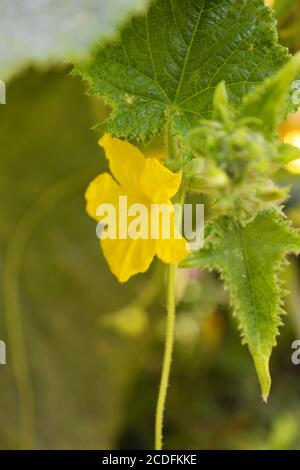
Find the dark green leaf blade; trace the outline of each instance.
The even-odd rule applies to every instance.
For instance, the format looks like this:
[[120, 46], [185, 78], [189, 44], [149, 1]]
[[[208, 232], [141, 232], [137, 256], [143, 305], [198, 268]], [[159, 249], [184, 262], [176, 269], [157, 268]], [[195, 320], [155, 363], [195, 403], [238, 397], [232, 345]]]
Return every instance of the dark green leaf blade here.
[[113, 108], [111, 119], [106, 124], [105, 129], [118, 137], [146, 139], [159, 132], [170, 115], [177, 130], [181, 131], [196, 125], [200, 118], [209, 118], [212, 112], [212, 103], [214, 91], [220, 81], [225, 81], [233, 103], [238, 104], [243, 96], [256, 84], [273, 75], [278, 68], [284, 64], [288, 56], [287, 50], [277, 44], [277, 35], [271, 10], [267, 8], [262, 0], [243, 0], [238, 2], [231, 0], [154, 0], [146, 16], [135, 17], [122, 31], [119, 40], [107, 44], [98, 48], [89, 62], [76, 66], [76, 71], [90, 82], [90, 93], [103, 96]]

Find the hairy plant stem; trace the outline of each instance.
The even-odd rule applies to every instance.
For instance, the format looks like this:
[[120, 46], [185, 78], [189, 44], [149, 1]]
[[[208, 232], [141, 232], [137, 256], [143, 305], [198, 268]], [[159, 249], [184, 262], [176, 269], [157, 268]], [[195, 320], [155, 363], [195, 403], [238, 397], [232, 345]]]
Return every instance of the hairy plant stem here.
[[175, 293], [176, 271], [177, 267], [174, 265], [169, 265], [167, 269], [168, 270], [167, 291], [167, 323], [166, 334], [165, 347], [162, 371], [156, 411], [155, 430], [155, 450], [162, 450], [163, 444], [163, 424], [165, 407], [169, 382], [170, 372], [173, 352], [174, 340], [175, 316], [176, 305], [175, 304]]
[[[167, 319], [165, 343], [164, 355], [162, 369], [161, 377], [156, 408], [155, 423], [155, 450], [162, 450], [163, 446], [163, 430], [165, 409], [169, 384], [171, 367], [174, 345], [174, 338], [176, 311], [176, 301], [175, 297], [176, 277], [177, 265], [168, 265], [167, 270]], [[174, 161], [176, 158], [173, 140], [172, 140], [170, 124], [167, 127], [167, 139], [169, 154], [169, 159]], [[183, 207], [186, 191], [184, 182], [183, 181], [176, 198], [178, 203]], [[178, 224], [180, 225], [182, 221], [177, 218]]]

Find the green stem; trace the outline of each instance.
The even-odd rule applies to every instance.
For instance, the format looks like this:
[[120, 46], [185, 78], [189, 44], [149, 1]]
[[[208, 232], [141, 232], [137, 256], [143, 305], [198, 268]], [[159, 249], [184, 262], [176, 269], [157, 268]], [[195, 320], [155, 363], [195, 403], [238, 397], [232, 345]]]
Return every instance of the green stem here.
[[159, 390], [156, 412], [155, 429], [155, 450], [162, 450], [163, 444], [163, 428], [164, 414], [168, 388], [172, 358], [174, 341], [175, 313], [175, 291], [176, 271], [177, 267], [174, 265], [168, 265], [167, 306], [167, 321], [166, 338], [162, 372]]
[[[169, 265], [167, 269], [167, 321], [165, 346], [162, 370], [156, 409], [155, 424], [155, 450], [162, 450], [163, 444], [163, 431], [164, 415], [168, 389], [174, 344], [175, 317], [176, 309], [175, 291], [176, 283], [176, 277], [177, 265]], [[169, 161], [175, 162], [177, 158], [172, 137], [170, 120], [166, 129], [168, 147]], [[185, 181], [183, 180], [176, 197], [177, 202], [183, 207], [186, 194], [186, 188]], [[181, 217], [177, 217], [178, 229], [182, 222]]]

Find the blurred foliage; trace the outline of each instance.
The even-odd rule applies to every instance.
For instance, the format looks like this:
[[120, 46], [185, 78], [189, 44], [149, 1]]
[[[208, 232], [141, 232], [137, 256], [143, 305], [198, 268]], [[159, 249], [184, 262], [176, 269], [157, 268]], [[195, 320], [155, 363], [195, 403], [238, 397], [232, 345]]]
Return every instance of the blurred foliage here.
[[[16, 230], [24, 230], [25, 251], [16, 281], [20, 286], [21, 307], [35, 399], [37, 448], [68, 448], [111, 447], [120, 417], [120, 409], [126, 393], [126, 388], [138, 363], [135, 359], [138, 345], [97, 326], [100, 312], [108, 312], [120, 307], [135, 294], [136, 285], [120, 286], [109, 273], [101, 257], [93, 226], [85, 213], [83, 195], [85, 187], [94, 175], [103, 168], [104, 159], [97, 144], [97, 135], [89, 129], [100, 116], [96, 116], [93, 99], [86, 98], [81, 85], [63, 74], [54, 71], [46, 75], [40, 75], [29, 72], [10, 85], [8, 91], [8, 105], [0, 107], [0, 144], [1, 150], [0, 169], [0, 241], [1, 271]], [[1, 367], [0, 383], [1, 409], [0, 447], [5, 448], [15, 447], [17, 436], [18, 407], [12, 370], [13, 352], [5, 330], [4, 309], [2, 298], [3, 290], [1, 281], [1, 339], [7, 340], [8, 364]], [[35, 205], [35, 201], [52, 188], [56, 188], [59, 183], [67, 192], [61, 191], [56, 206], [49, 210]], [[44, 212], [32, 218], [37, 210]], [[20, 244], [24, 235], [21, 231]]]
[[300, 5], [299, 0], [276, 0], [271, 2], [278, 20], [278, 25], [280, 42], [285, 45], [289, 48], [292, 53], [296, 52], [300, 47]]
[[[12, 291], [19, 300], [34, 396], [35, 448], [51, 449], [56, 448], [146, 449], [153, 447], [153, 419], [162, 359], [165, 319], [163, 292], [164, 277], [158, 265], [146, 276], [139, 276], [125, 285], [119, 285], [107, 269], [94, 234], [94, 223], [85, 215], [83, 195], [85, 187], [94, 176], [105, 169], [105, 160], [97, 143], [98, 135], [89, 128], [106, 115], [106, 109], [92, 98], [84, 96], [84, 89], [81, 83], [67, 76], [68, 70], [53, 70], [46, 74], [28, 71], [8, 85], [7, 105], [0, 107], [0, 338], [7, 341], [7, 365], [0, 367], [0, 449], [16, 448], [18, 436], [19, 404], [13, 366], [14, 353], [8, 339], [7, 316], [11, 313], [4, 309], [3, 269], [7, 272], [7, 253], [21, 248], [21, 259], [16, 271], [11, 271]], [[299, 367], [291, 364], [291, 342], [300, 335], [300, 292], [298, 264], [295, 260], [285, 274], [287, 287], [292, 292], [287, 300], [288, 315], [271, 363], [274, 386], [268, 405], [262, 404], [253, 366], [249, 360], [246, 348], [242, 347], [228, 307], [228, 297], [217, 277], [206, 272], [199, 274], [192, 270], [182, 270], [178, 276], [177, 293], [178, 308], [175, 351], [166, 420], [166, 448], [211, 449], [300, 449], [300, 394]], [[296, 225], [300, 226], [300, 181], [298, 176], [284, 172], [279, 176], [282, 184], [293, 183], [293, 192], [286, 208]], [[157, 152], [162, 141], [157, 138], [154, 144]]]
[[46, 66], [49, 62], [53, 63], [78, 56], [86, 55], [97, 40], [105, 38], [114, 33], [121, 21], [125, 19], [129, 13], [143, 9], [148, 0], [99, 0], [1, 0], [0, 31], [0, 78], [6, 80], [26, 66], [33, 63]]

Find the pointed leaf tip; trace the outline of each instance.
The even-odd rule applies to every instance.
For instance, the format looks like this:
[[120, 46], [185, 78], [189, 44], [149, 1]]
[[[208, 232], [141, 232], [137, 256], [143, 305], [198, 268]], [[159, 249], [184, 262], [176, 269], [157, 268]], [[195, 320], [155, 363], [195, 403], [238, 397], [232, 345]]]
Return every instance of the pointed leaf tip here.
[[269, 356], [260, 355], [254, 354], [252, 354], [256, 370], [260, 384], [261, 388], [262, 396], [264, 402], [267, 403], [270, 392], [271, 384], [271, 378], [269, 368]]
[[295, 111], [298, 107], [298, 94], [293, 96], [291, 86], [300, 74], [300, 51], [292, 57], [286, 63], [274, 76], [268, 79], [262, 84], [256, 86], [256, 88], [244, 96], [240, 110], [241, 117], [255, 117], [260, 119], [263, 123], [263, 130], [267, 137], [274, 137], [278, 130], [279, 125], [284, 121], [290, 111]]

